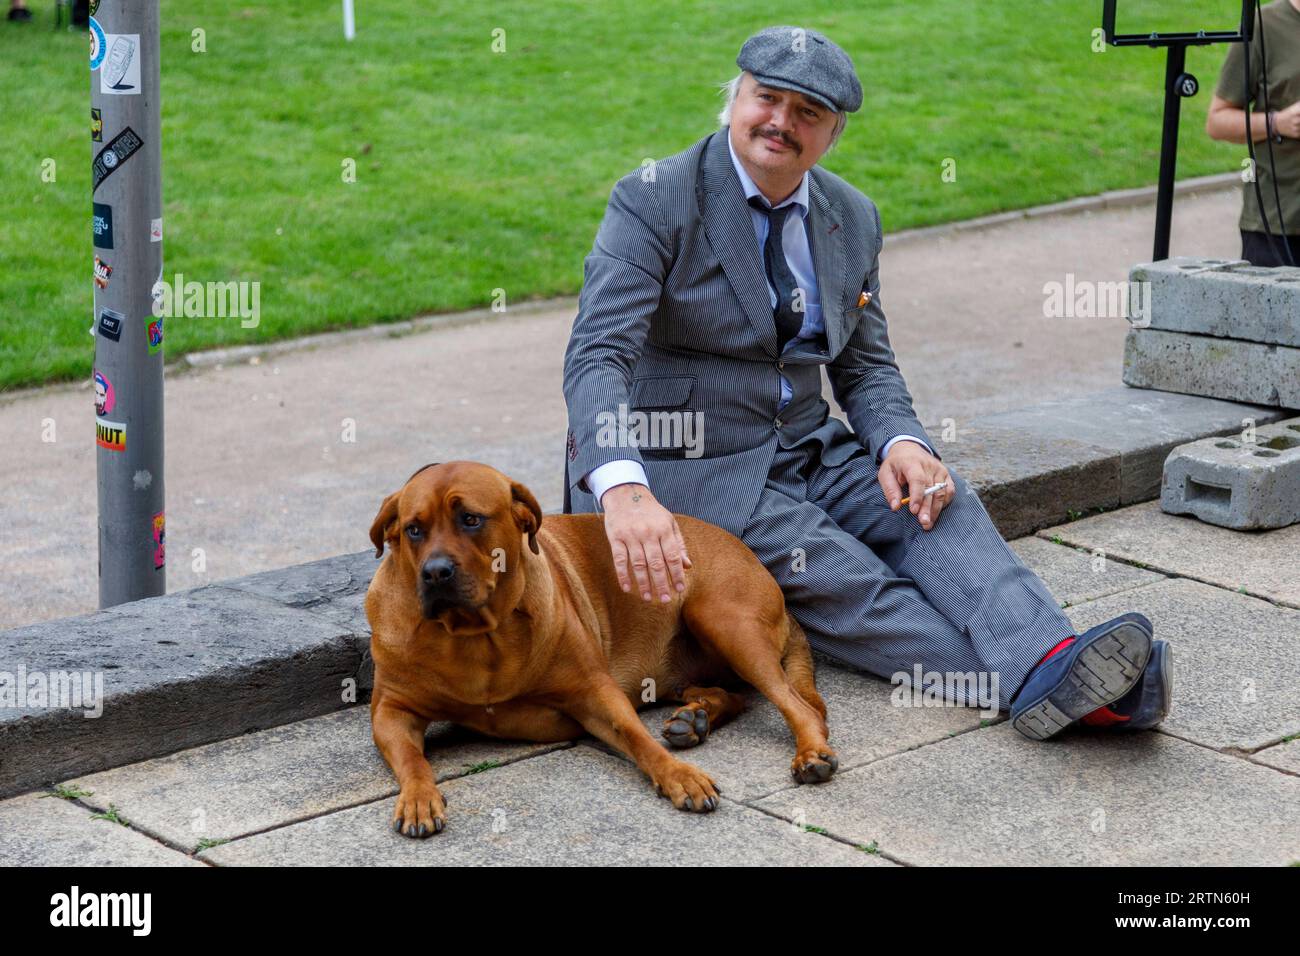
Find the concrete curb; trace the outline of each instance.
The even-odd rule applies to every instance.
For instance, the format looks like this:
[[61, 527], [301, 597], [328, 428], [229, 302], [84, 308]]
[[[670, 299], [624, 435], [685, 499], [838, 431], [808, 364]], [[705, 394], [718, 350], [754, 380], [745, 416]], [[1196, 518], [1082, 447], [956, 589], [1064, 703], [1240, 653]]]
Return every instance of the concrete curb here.
[[[100, 612], [18, 628], [0, 634], [0, 667], [20, 695], [15, 706], [0, 706], [0, 797], [54, 782], [325, 713], [353, 704], [368, 654], [369, 632], [354, 633], [330, 608], [330, 572], [313, 567], [323, 586], [315, 603], [289, 603], [260, 596], [245, 578], [120, 605]], [[69, 696], [75, 707], [53, 694], [34, 701], [32, 680], [53, 687], [61, 674], [76, 675], [78, 696]], [[360, 558], [356, 555], [314, 563], [329, 566]], [[87, 699], [91, 684], [100, 707]], [[363, 592], [369, 577], [356, 583]]]
[[[0, 706], [0, 798], [54, 782], [337, 710], [367, 699], [370, 686], [369, 633], [362, 602], [378, 561], [370, 550], [234, 579], [75, 617], [0, 632], [0, 673], [90, 672], [103, 676], [102, 716], [88, 720], [78, 708]], [[1092, 510], [1108, 509], [1158, 497], [1163, 461], [1172, 447], [1201, 438], [1236, 433], [1246, 418], [1262, 425], [1296, 413], [1178, 394], [1119, 387], [1084, 397], [976, 419], [945, 442], [942, 428], [930, 428], [943, 459], [974, 487], [1004, 538], [1021, 537]]]

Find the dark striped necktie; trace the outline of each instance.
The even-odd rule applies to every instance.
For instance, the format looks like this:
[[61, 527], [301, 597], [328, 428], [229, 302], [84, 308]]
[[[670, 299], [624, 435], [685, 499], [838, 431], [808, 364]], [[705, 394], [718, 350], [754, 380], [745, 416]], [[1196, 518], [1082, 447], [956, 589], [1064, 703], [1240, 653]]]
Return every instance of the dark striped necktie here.
[[778, 335], [778, 348], [782, 351], [788, 340], [798, 335], [803, 323], [803, 311], [796, 311], [794, 305], [795, 292], [797, 285], [795, 278], [787, 262], [782, 243], [783, 231], [788, 215], [799, 207], [793, 203], [772, 210], [759, 196], [751, 196], [748, 201], [752, 207], [764, 213], [768, 219], [768, 229], [763, 251], [764, 263], [768, 280], [776, 291], [778, 301], [773, 313]]

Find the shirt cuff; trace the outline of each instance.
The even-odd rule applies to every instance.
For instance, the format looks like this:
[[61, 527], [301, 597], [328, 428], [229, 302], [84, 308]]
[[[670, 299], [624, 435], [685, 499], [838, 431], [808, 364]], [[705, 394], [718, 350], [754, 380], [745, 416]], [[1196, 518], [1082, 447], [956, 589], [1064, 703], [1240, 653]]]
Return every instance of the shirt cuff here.
[[904, 434], [895, 437], [889, 440], [883, 447], [880, 454], [880, 458], [882, 462], [888, 454], [891, 447], [898, 441], [907, 440], [915, 442], [920, 444], [933, 454], [933, 449], [928, 444], [918, 437]]
[[584, 476], [596, 500], [598, 509], [603, 510], [599, 504], [605, 492], [616, 485], [627, 483], [639, 483], [648, 486], [648, 481], [641, 463], [633, 459], [618, 459], [596, 467]]

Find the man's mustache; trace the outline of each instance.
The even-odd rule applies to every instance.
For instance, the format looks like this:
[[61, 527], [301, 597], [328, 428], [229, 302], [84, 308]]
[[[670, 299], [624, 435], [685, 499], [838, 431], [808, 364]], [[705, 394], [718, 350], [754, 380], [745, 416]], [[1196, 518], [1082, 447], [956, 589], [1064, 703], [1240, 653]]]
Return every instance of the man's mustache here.
[[799, 144], [795, 142], [785, 135], [775, 130], [756, 130], [752, 134], [753, 137], [762, 137], [780, 140], [781, 142], [798, 152], [802, 152]]

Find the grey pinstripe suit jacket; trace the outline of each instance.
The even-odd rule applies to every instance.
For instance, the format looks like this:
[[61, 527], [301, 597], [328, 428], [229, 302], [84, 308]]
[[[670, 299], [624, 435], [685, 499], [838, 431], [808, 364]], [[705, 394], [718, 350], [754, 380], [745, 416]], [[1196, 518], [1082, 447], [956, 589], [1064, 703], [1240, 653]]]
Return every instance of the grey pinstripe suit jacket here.
[[[815, 165], [810, 172], [808, 228], [826, 331], [819, 341], [797, 340], [781, 355], [764, 269], [744, 193], [731, 161], [724, 127], [679, 153], [622, 177], [615, 185], [584, 270], [584, 284], [565, 356], [563, 385], [569, 420], [566, 453], [567, 510], [590, 513], [599, 509], [583, 478], [591, 468], [624, 457], [642, 461], [653, 495], [670, 511], [701, 517], [740, 536], [756, 506], [776, 450], [816, 442], [822, 463], [836, 466], [862, 446], [876, 458], [887, 440], [905, 432], [931, 442], [917, 419], [890, 345], [879, 295], [878, 257], [882, 242], [879, 213], [869, 198], [834, 174]], [[699, 412], [703, 425], [703, 456], [609, 443], [600, 415], [618, 416], [619, 403], [640, 412]], [[820, 365], [826, 365], [833, 393], [854, 431], [832, 415], [821, 393]], [[793, 387], [791, 402], [777, 414], [782, 373]], [[866, 307], [856, 306], [862, 290], [873, 293]]]

